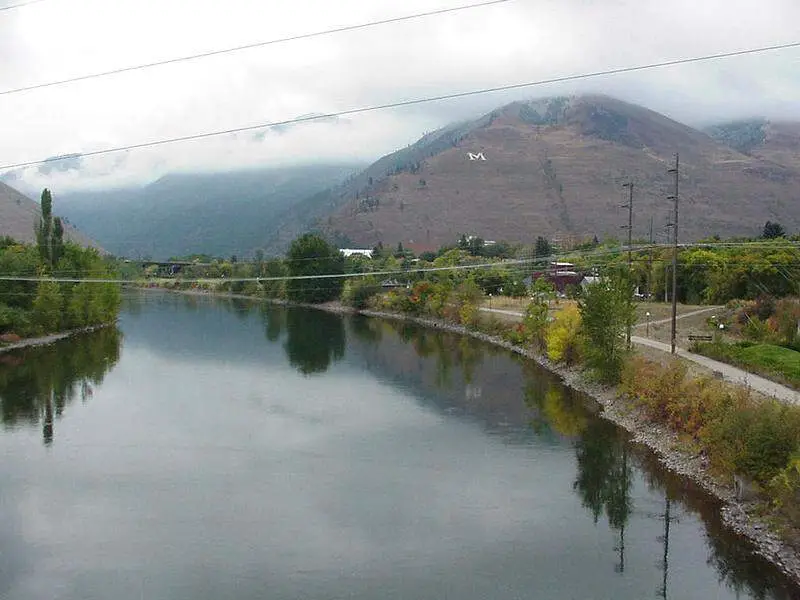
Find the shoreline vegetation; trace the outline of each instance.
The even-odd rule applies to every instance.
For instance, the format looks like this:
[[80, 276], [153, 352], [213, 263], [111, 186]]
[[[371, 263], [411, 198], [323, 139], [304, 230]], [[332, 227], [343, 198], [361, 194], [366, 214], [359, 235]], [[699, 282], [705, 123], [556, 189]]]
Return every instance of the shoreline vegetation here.
[[116, 320], [120, 306], [120, 290], [118, 285], [104, 280], [114, 277], [114, 265], [110, 258], [101, 255], [97, 249], [83, 247], [64, 238], [63, 222], [53, 214], [53, 202], [49, 190], [45, 189], [41, 197], [41, 215], [34, 227], [36, 244], [20, 243], [9, 237], [0, 237], [0, 272], [5, 277], [0, 283], [0, 341], [11, 342], [47, 339], [60, 333], [105, 324]]
[[[559, 350], [555, 353], [547, 351], [546, 342], [538, 346], [523, 335], [524, 323], [502, 323], [492, 317], [484, 318], [469, 306], [449, 311], [451, 318], [418, 314], [380, 306], [360, 307], [337, 300], [320, 303], [295, 302], [287, 299], [211, 290], [185, 289], [173, 285], [142, 288], [194, 295], [266, 302], [278, 305], [312, 308], [334, 313], [403, 321], [430, 328], [473, 337], [523, 356], [560, 377], [565, 385], [590, 397], [601, 409], [599, 415], [628, 431], [632, 442], [643, 445], [653, 452], [663, 467], [694, 482], [722, 503], [721, 514], [724, 525], [752, 543], [754, 553], [767, 560], [796, 584], [800, 586], [800, 560], [797, 509], [797, 485], [793, 477], [800, 478], [800, 466], [792, 454], [794, 447], [788, 449], [791, 459], [785, 468], [782, 462], [786, 449], [768, 447], [777, 474], [767, 481], [739, 473], [742, 469], [730, 463], [721, 468], [720, 461], [689, 432], [690, 428], [703, 429], [698, 421], [704, 411], [714, 409], [713, 403], [719, 401], [726, 407], [744, 411], [752, 417], [749, 423], [741, 420], [733, 423], [746, 435], [771, 436], [769, 428], [758, 431], [757, 409], [765, 407], [775, 420], [786, 422], [787, 417], [800, 415], [800, 408], [787, 406], [768, 399], [753, 398], [746, 388], [686, 371], [681, 360], [668, 358], [663, 364], [634, 354], [623, 357], [618, 382], [603, 381], [587, 365], [576, 360], [579, 350], [576, 344], [553, 333], [560, 330], [564, 338], [576, 333], [574, 315], [560, 320], [560, 327], [550, 327], [550, 340]], [[670, 414], [658, 419], [655, 413], [668, 407], [670, 401], [676, 402], [674, 409], [679, 414], [694, 406], [685, 424]], [[659, 394], [672, 389], [673, 395], [665, 400], [652, 397]], [[650, 383], [649, 389], [635, 389], [637, 381]], [[727, 441], [741, 442], [741, 435], [728, 431], [736, 439]], [[735, 462], [737, 457], [725, 457]]]

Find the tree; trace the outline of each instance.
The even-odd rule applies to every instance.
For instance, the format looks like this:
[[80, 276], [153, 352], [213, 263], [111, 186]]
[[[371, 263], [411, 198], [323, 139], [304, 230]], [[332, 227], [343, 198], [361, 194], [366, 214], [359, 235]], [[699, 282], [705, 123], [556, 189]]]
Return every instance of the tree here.
[[332, 246], [318, 235], [309, 233], [301, 236], [291, 243], [287, 256], [286, 265], [290, 277], [305, 277], [301, 279], [290, 279], [287, 283], [286, 293], [289, 299], [296, 302], [321, 303], [338, 298], [343, 282], [341, 278], [329, 276], [344, 273], [344, 257], [338, 249]]
[[61, 323], [63, 307], [63, 298], [58, 283], [51, 281], [41, 281], [38, 286], [37, 293], [33, 303], [33, 312], [35, 324], [42, 333], [52, 333], [59, 330]]
[[468, 248], [469, 253], [473, 256], [480, 256], [484, 254], [485, 243], [483, 239], [476, 236], [472, 236], [469, 241]]
[[549, 257], [552, 253], [552, 247], [549, 241], [545, 238], [539, 235], [536, 240], [535, 247], [535, 258]]
[[579, 304], [582, 323], [582, 330], [586, 338], [585, 350], [587, 363], [599, 376], [604, 382], [615, 383], [619, 381], [624, 360], [628, 351], [625, 339], [625, 334], [628, 324], [634, 321], [634, 307], [631, 301], [632, 291], [629, 278], [623, 275], [610, 278], [603, 278], [597, 283], [588, 285]]
[[780, 223], [776, 222], [767, 221], [763, 229], [762, 238], [767, 239], [773, 239], [787, 236], [786, 235], [786, 232]]
[[60, 218], [53, 218], [52, 209], [52, 194], [46, 187], [41, 194], [41, 215], [35, 229], [38, 251], [44, 263], [52, 269], [56, 264], [63, 253], [63, 225]]
[[50, 249], [50, 258], [51, 266], [55, 266], [63, 255], [64, 253], [64, 246], [63, 237], [64, 231], [62, 221], [60, 218], [56, 217], [53, 221], [53, 231]]

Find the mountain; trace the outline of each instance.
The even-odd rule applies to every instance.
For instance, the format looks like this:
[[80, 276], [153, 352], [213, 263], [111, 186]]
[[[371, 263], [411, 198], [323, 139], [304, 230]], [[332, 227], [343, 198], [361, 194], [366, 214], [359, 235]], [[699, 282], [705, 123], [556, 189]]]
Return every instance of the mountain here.
[[674, 165], [674, 152], [680, 152], [680, 240], [687, 241], [710, 236], [756, 235], [767, 220], [778, 221], [791, 232], [800, 229], [800, 163], [798, 125], [767, 126], [766, 144], [743, 147], [680, 123], [646, 108], [603, 96], [573, 96], [512, 103], [473, 121], [455, 124], [424, 136], [417, 143], [380, 159], [363, 172], [315, 199], [315, 207], [330, 207], [316, 215], [318, 226], [333, 236], [356, 245], [402, 244], [422, 250], [454, 242], [460, 233], [471, 233], [489, 239], [530, 242], [540, 235], [552, 237], [621, 236], [620, 226], [627, 222], [623, 184], [631, 179], [635, 184], [635, 237], [647, 237], [652, 216], [656, 235], [662, 230], [673, 203], [666, 198], [673, 191], [673, 177], [666, 172]]
[[729, 122], [710, 127], [707, 131], [713, 138], [734, 148], [740, 152], [747, 155], [797, 170], [800, 169], [800, 122], [777, 122], [759, 119]]
[[56, 203], [70, 220], [97, 239], [112, 253], [119, 256], [165, 258], [201, 253], [218, 256], [251, 255], [259, 247], [275, 254], [285, 249], [274, 243], [280, 230], [290, 240], [308, 227], [304, 213], [290, 218], [286, 216], [295, 204], [339, 182], [358, 170], [357, 166], [336, 164], [252, 170], [222, 173], [192, 173], [170, 174], [144, 187], [92, 192], [74, 192], [59, 196]]
[[[35, 243], [34, 227], [41, 213], [39, 204], [8, 185], [0, 182], [0, 236], [9, 236], [19, 241], [29, 243]], [[65, 234], [68, 239], [83, 246], [90, 246], [101, 249], [99, 245], [74, 227], [69, 221], [64, 219]], [[54, 203], [54, 213], [58, 216], [63, 216], [64, 214], [56, 199]]]

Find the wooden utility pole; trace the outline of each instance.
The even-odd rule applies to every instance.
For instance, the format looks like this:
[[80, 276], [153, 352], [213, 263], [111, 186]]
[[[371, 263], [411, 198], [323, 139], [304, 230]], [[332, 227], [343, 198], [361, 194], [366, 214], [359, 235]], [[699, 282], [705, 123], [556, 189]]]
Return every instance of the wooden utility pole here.
[[[632, 279], [632, 236], [633, 214], [633, 197], [634, 183], [631, 181], [622, 185], [623, 187], [627, 187], [629, 191], [629, 196], [627, 205], [622, 206], [628, 208], [628, 227], [622, 226], [628, 230], [628, 238], [627, 242], [628, 246], [628, 256], [627, 260], [628, 264], [628, 274], [629, 292], [630, 290]], [[626, 338], [627, 346], [630, 350], [631, 345], [632, 325], [630, 318], [627, 323]], [[631, 298], [629, 298], [628, 302], [631, 302]]]
[[679, 188], [679, 156], [676, 152], [675, 159], [675, 168], [669, 169], [668, 173], [674, 173], [675, 178], [674, 185], [674, 194], [669, 196], [668, 199], [674, 199], [674, 219], [672, 224], [674, 237], [673, 242], [672, 273], [672, 308], [671, 331], [671, 353], [676, 354], [676, 330], [677, 308], [677, 267], [678, 245], [678, 210]]
[[649, 252], [647, 284], [647, 298], [649, 299], [652, 295], [652, 279], [653, 257], [653, 246], [654, 242], [653, 233], [653, 218], [651, 215], [649, 225]]

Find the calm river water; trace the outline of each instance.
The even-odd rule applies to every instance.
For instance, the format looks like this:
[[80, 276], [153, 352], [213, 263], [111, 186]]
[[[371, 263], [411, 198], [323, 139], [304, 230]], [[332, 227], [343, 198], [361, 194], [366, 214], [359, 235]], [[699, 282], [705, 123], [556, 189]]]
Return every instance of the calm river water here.
[[507, 353], [473, 340], [394, 323], [225, 300], [147, 293], [129, 297], [118, 327], [44, 348], [0, 356], [0, 598], [13, 600], [423, 599], [705, 599], [799, 597], [772, 568], [750, 555], [747, 545], [721, 529], [715, 504], [685, 482], [662, 471], [647, 450], [627, 443], [625, 433], [594, 416], [590, 401], [563, 388], [555, 378]]

